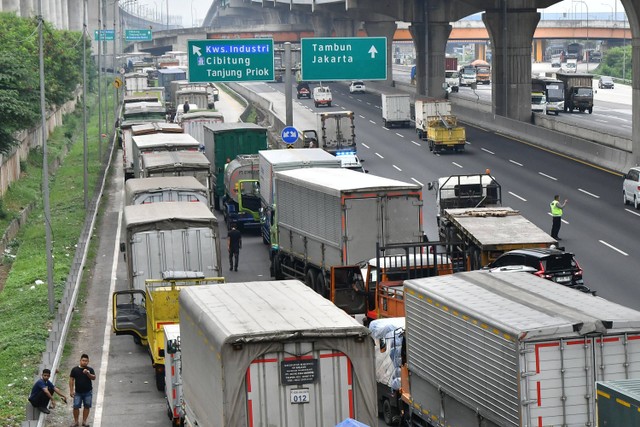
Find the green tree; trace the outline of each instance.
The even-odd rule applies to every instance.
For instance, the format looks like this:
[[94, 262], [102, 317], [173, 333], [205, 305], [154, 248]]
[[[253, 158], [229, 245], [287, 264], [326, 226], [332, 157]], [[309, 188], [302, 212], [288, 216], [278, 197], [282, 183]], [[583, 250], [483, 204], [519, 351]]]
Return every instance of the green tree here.
[[615, 47], [608, 50], [605, 54], [600, 65], [597, 70], [598, 74], [613, 76], [611, 77], [631, 79], [632, 73], [632, 52], [630, 44], [623, 47]]

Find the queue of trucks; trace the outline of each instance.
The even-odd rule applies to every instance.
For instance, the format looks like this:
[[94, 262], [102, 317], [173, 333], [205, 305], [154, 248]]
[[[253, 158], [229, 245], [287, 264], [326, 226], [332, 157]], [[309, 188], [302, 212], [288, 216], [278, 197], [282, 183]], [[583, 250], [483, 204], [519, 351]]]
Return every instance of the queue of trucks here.
[[[548, 246], [558, 243], [516, 211], [501, 205], [501, 185], [489, 174], [445, 176], [428, 186], [436, 191], [439, 236], [430, 242], [424, 234], [422, 185], [347, 170], [336, 155], [344, 148], [355, 150], [355, 129], [352, 112], [318, 114], [315, 144], [304, 138], [312, 148], [269, 149], [265, 127], [218, 122], [198, 125], [193, 134], [160, 132], [131, 135], [131, 160], [134, 178], [126, 181], [125, 233], [121, 248], [126, 261], [129, 289], [113, 294], [113, 331], [147, 347], [156, 373], [156, 387], [167, 394], [167, 412], [174, 425], [203, 426], [333, 426], [350, 417], [372, 426], [380, 413], [388, 424], [426, 426], [585, 425], [595, 420], [595, 396], [595, 383], [587, 381], [599, 367], [607, 367], [607, 376], [595, 374], [601, 380], [618, 380], [639, 374], [634, 362], [625, 372], [613, 356], [635, 358], [640, 349], [624, 340], [640, 338], [640, 313], [527, 274], [475, 271], [510, 249]], [[242, 229], [260, 226], [270, 257], [273, 282], [224, 283], [216, 208], [224, 213], [226, 223], [243, 224]], [[464, 127], [458, 126], [446, 100], [423, 99], [416, 101], [416, 131], [429, 142], [432, 151], [464, 149]], [[579, 378], [576, 370], [555, 369], [567, 359], [589, 373]], [[199, 169], [189, 166], [191, 157], [199, 159]]]

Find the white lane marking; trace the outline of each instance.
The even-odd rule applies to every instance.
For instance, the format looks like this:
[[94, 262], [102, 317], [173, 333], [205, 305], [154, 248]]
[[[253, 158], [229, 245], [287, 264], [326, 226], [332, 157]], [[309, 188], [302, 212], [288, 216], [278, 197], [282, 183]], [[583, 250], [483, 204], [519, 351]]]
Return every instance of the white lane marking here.
[[403, 170], [400, 168], [394, 164], [395, 165], [392, 165], [395, 169], [401, 172]]
[[417, 142], [412, 140], [411, 142], [416, 145], [416, 146], [421, 147], [421, 144]]
[[518, 166], [523, 167], [523, 164], [520, 163], [513, 160], [510, 160], [508, 161]]
[[361, 115], [359, 115], [360, 118], [365, 119], [365, 116]]
[[384, 159], [384, 157], [378, 153], [377, 152], [375, 153], [380, 159]]
[[[104, 332], [104, 338], [100, 366], [100, 376], [98, 379], [97, 401], [95, 405], [94, 420], [94, 426], [101, 427], [105, 390], [109, 358], [110, 340], [112, 328], [112, 298], [108, 298], [108, 302], [107, 313]], [[117, 270], [119, 253], [119, 246], [121, 231], [123, 210], [121, 204], [118, 216], [118, 225], [115, 238], [110, 286], [109, 295], [113, 295], [116, 285]]]
[[517, 198], [521, 200], [522, 201], [526, 202], [527, 200], [524, 198], [510, 191], [508, 193]]
[[626, 208], [625, 207], [625, 211], [626, 211], [637, 216], [640, 216], [640, 213], [636, 212], [633, 211], [633, 210]]
[[361, 145], [368, 149], [371, 148], [369, 146], [364, 143], [361, 143]]
[[411, 180], [422, 186], [424, 186], [422, 183], [414, 178], [411, 178]]
[[599, 240], [599, 242], [608, 247], [612, 249], [625, 256], [629, 256], [627, 253], [606, 242], [602, 240]]
[[396, 132], [396, 135], [402, 138], [405, 138], [405, 136], [401, 134]]
[[578, 189], [579, 191], [583, 193], [598, 199], [601, 197], [597, 195], [589, 192], [583, 189], [579, 188]]
[[459, 168], [463, 168], [463, 166], [455, 162], [453, 162], [451, 163]]
[[382, 126], [382, 128], [388, 131], [390, 131], [390, 129], [384, 126]]
[[486, 152], [492, 155], [495, 155], [495, 153], [485, 148], [481, 148], [481, 150]]
[[375, 125], [377, 123], [375, 121], [371, 120], [369, 120], [369, 122]]
[[[569, 222], [564, 219], [561, 219], [561, 222], [565, 224], [569, 224]], [[550, 212], [546, 213], [550, 216], [552, 216]]]
[[357, 99], [359, 103], [360, 102], [364, 102], [360, 99]]
[[538, 174], [547, 178], [551, 179], [555, 181], [557, 181], [557, 178], [554, 177], [541, 172], [538, 172]]

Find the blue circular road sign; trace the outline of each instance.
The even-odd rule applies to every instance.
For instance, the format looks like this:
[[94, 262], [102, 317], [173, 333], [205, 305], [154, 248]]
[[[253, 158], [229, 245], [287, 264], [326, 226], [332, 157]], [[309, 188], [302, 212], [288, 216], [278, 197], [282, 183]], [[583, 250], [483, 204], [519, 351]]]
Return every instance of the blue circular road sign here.
[[299, 134], [296, 128], [289, 126], [283, 129], [281, 133], [281, 137], [284, 143], [289, 144], [293, 144], [298, 140]]

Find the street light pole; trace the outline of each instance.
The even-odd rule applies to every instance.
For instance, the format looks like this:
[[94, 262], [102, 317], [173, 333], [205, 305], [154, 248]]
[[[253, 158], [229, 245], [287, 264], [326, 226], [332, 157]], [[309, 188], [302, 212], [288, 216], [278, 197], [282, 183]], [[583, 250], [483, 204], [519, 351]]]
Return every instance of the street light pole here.
[[[586, 46], [588, 46], [589, 40], [589, 11], [588, 6], [585, 1], [581, 0], [577, 0], [574, 2], [583, 4], [585, 6], [586, 10], [587, 35], [586, 42]], [[587, 58], [586, 64], [587, 68], [587, 74], [589, 71], [589, 59], [591, 58]]]

